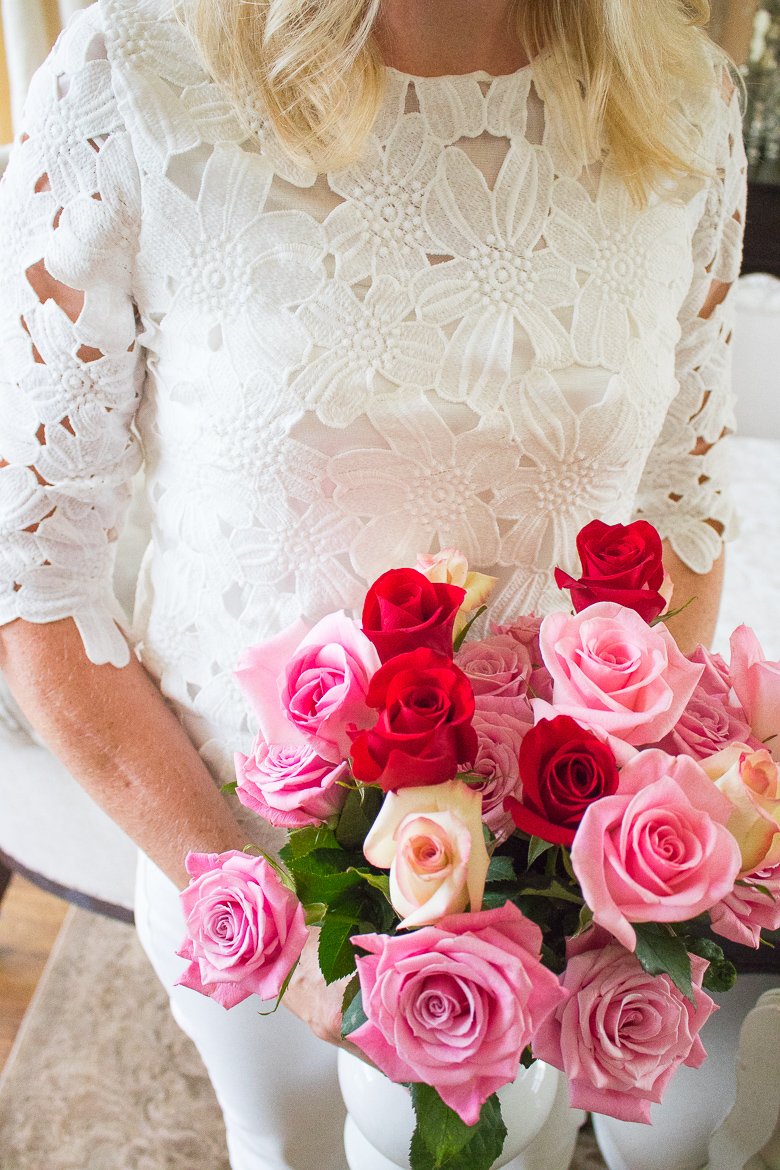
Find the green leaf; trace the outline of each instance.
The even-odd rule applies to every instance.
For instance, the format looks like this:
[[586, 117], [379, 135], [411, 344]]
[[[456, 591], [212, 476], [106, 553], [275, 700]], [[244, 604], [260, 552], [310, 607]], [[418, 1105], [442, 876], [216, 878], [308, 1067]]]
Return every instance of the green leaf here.
[[482, 910], [488, 910], [495, 909], [503, 907], [508, 901], [512, 901], [517, 891], [518, 886], [514, 886], [508, 893], [505, 889], [486, 889], [483, 895], [482, 904]]
[[546, 888], [526, 888], [521, 891], [520, 896], [538, 896], [554, 898], [574, 903], [580, 906], [584, 904], [584, 899], [563, 887], [557, 880], [553, 880], [551, 884]]
[[417, 1118], [417, 1127], [425, 1144], [434, 1156], [436, 1166], [445, 1164], [469, 1142], [474, 1135], [474, 1127], [470, 1127], [448, 1106], [443, 1102], [435, 1088], [422, 1083], [413, 1083], [411, 1089], [412, 1101]]
[[[358, 990], [343, 1013], [341, 1032], [342, 1036], [346, 1037], [362, 1025], [367, 1022], [367, 1017], [363, 1009], [362, 1000], [362, 993], [358, 986]], [[348, 987], [352, 986], [351, 982]]]
[[502, 1119], [498, 1099], [494, 1093], [483, 1105], [477, 1124], [468, 1128], [455, 1112], [443, 1103], [434, 1089], [427, 1085], [411, 1084], [410, 1089], [417, 1117], [417, 1127], [413, 1136], [410, 1151], [411, 1170], [489, 1170], [501, 1155], [507, 1131]]
[[344, 849], [362, 848], [363, 843], [381, 807], [384, 798], [381, 790], [373, 787], [363, 787], [350, 790], [340, 815], [335, 833], [336, 840]]
[[327, 911], [327, 905], [324, 903], [310, 903], [303, 906], [305, 917], [305, 922], [306, 926], [310, 926], [322, 921]]
[[653, 975], [666, 974], [683, 995], [695, 1006], [692, 983], [690, 958], [684, 942], [669, 927], [662, 923], [645, 922], [632, 924], [637, 936], [636, 955], [646, 973]]
[[344, 1014], [356, 996], [360, 991], [360, 985], [359, 976], [356, 972], [346, 985], [342, 998], [342, 1021]]
[[351, 935], [358, 932], [354, 921], [336, 916], [329, 916], [323, 920], [320, 930], [318, 954], [320, 968], [327, 984], [331, 984], [356, 970], [354, 948], [349, 940]]
[[487, 825], [483, 821], [482, 828], [484, 841], [487, 848], [489, 849], [495, 839], [494, 835]]
[[490, 861], [486, 879], [487, 884], [500, 881], [515, 881], [515, 874], [511, 858], [503, 855], [494, 855]]
[[318, 847], [292, 863], [291, 867], [295, 873], [307, 873], [317, 875], [324, 875], [344, 874], [352, 868], [359, 867], [368, 869], [368, 865], [361, 851], [347, 851], [341, 848], [332, 849]]
[[577, 934], [583, 933], [590, 925], [593, 920], [593, 913], [589, 906], [585, 903], [580, 910]]
[[357, 873], [312, 874], [305, 871], [301, 871], [296, 868], [294, 874], [297, 894], [300, 900], [304, 905], [312, 903], [323, 903], [330, 904], [341, 894], [354, 885], [362, 881], [361, 876]]
[[334, 850], [340, 848], [332, 830], [325, 826], [309, 826], [291, 832], [287, 843], [280, 851], [280, 857], [289, 864], [305, 856], [316, 849], [325, 848]]
[[220, 791], [228, 793], [235, 793], [238, 786], [238, 780], [234, 780], [229, 782], [228, 782], [221, 786]]
[[523, 1068], [528, 1069], [536, 1061], [536, 1057], [534, 1056], [530, 1045], [527, 1045], [521, 1054], [520, 1062]]
[[483, 605], [477, 610], [465, 626], [454, 639], [453, 644], [453, 654], [456, 654], [460, 650], [473, 623], [487, 610], [487, 606]]
[[553, 843], [545, 841], [537, 836], [532, 836], [529, 843], [528, 852], [528, 867], [540, 856], [550, 849], [554, 847]]
[[349, 873], [357, 873], [372, 887], [380, 891], [385, 898], [390, 902], [390, 882], [389, 875], [380, 873], [376, 874], [370, 871], [354, 867], [350, 867], [347, 871]]
[[706, 938], [690, 938], [686, 940], [687, 951], [708, 960], [709, 964], [703, 978], [702, 985], [706, 990], [716, 992], [724, 992], [730, 990], [736, 981], [737, 975], [736, 967], [725, 958], [722, 948], [713, 940]]

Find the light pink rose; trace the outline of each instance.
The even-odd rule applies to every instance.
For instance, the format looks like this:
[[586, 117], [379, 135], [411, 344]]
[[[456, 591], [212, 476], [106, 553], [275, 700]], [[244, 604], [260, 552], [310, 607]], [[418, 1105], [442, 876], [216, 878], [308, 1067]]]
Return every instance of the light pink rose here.
[[504, 811], [503, 803], [506, 796], [516, 795], [519, 782], [518, 754], [524, 736], [533, 724], [533, 712], [526, 698], [513, 699], [484, 695], [477, 697], [472, 725], [477, 734], [479, 747], [471, 772], [484, 778], [478, 790], [482, 796], [482, 819], [499, 840], [505, 839], [515, 829], [511, 814]]
[[[780, 929], [780, 846], [774, 850], [775, 860], [746, 875], [723, 900], [710, 909], [712, 931], [735, 942], [756, 948], [760, 947], [760, 933], [762, 929], [773, 931]], [[780, 843], [780, 837], [776, 837], [776, 842]]]
[[510, 637], [527, 648], [532, 664], [532, 670], [528, 682], [529, 694], [551, 702], [553, 685], [551, 675], [543, 663], [539, 641], [539, 632], [543, 618], [533, 613], [519, 618], [516, 622], [503, 625], [490, 622], [490, 630], [493, 635]]
[[542, 1024], [532, 1039], [533, 1054], [567, 1074], [572, 1106], [625, 1120], [650, 1124], [650, 1102], [660, 1103], [670, 1080], [681, 1064], [697, 1069], [707, 1056], [697, 1033], [716, 1008], [711, 998], [700, 989], [708, 961], [691, 954], [695, 1008], [665, 975], [655, 977], [645, 973], [637, 959], [598, 928], [592, 928], [567, 943], [568, 964], [560, 980], [570, 996]]
[[335, 764], [324, 759], [309, 746], [268, 745], [258, 736], [251, 756], [235, 753], [235, 766], [238, 783], [236, 794], [241, 803], [277, 827], [294, 829], [309, 825], [320, 825], [342, 808], [348, 791], [339, 781], [345, 780], [349, 772], [348, 763]]
[[370, 954], [357, 960], [363, 1007], [369, 1020], [349, 1036], [393, 1082], [429, 1083], [468, 1126], [477, 1123], [482, 1103], [499, 1088], [517, 1078], [521, 1054], [534, 1032], [566, 996], [553, 973], [540, 963], [541, 931], [510, 902], [498, 910], [447, 917], [437, 926], [394, 937], [371, 934], [358, 936], [351, 940]]
[[355, 622], [341, 611], [329, 615], [310, 629], [300, 620], [277, 636], [247, 650], [241, 657], [234, 676], [250, 701], [266, 744], [309, 745], [325, 759], [337, 763], [349, 757], [352, 749], [347, 727], [352, 726], [362, 730], [372, 727], [378, 716], [365, 702], [370, 679], [381, 664], [375, 648]]
[[[674, 728], [656, 746], [671, 755], [686, 754], [697, 760], [702, 760], [714, 754], [735, 740], [744, 741], [752, 736], [741, 707], [732, 707], [727, 700], [727, 694], [707, 692], [702, 686], [697, 687]], [[760, 747], [760, 743], [753, 738], [754, 747]]]
[[554, 681], [553, 702], [557, 714], [566, 714], [591, 728], [601, 727], [604, 731], [633, 745], [657, 742], [673, 729], [690, 699], [704, 668], [687, 661], [663, 624], [652, 628], [634, 611], [606, 601], [591, 606], [572, 616], [558, 611], [545, 617], [540, 630], [541, 655]]
[[737, 843], [725, 826], [734, 807], [718, 790], [696, 762], [687, 756], [670, 757], [655, 748], [641, 752], [621, 769], [619, 792], [590, 804], [578, 828], [571, 852], [571, 862], [596, 923], [610, 931], [628, 950], [634, 951], [637, 939], [631, 922], [674, 922], [687, 920], [707, 910], [730, 892], [742, 864]]
[[728, 696], [733, 684], [730, 675], [728, 665], [720, 654], [709, 652], [703, 645], [698, 645], [694, 651], [686, 656], [690, 662], [703, 666], [704, 670], [698, 685], [702, 689], [710, 695]]
[[527, 681], [531, 673], [531, 659], [526, 647], [508, 636], [492, 636], [480, 641], [466, 642], [453, 660], [468, 678], [475, 696], [489, 695], [512, 697], [525, 694]]
[[461, 779], [439, 784], [405, 788], [388, 793], [363, 845], [364, 856], [373, 866], [390, 869], [390, 896], [393, 907], [402, 918], [400, 929], [434, 924], [446, 915], [461, 912], [468, 904], [474, 912], [480, 910], [489, 860], [485, 844], [481, 816], [481, 795], [467, 786]]
[[766, 660], [759, 642], [752, 629], [742, 624], [731, 636], [731, 673], [736, 694], [745, 711], [754, 736], [768, 748], [776, 761], [780, 762], [780, 662], [770, 662]]
[[220, 854], [188, 853], [185, 866], [193, 879], [180, 896], [188, 934], [178, 954], [192, 962], [176, 983], [210, 997], [227, 1009], [254, 994], [267, 1001], [278, 995], [287, 976], [299, 957], [308, 936], [303, 909], [296, 895], [286, 887], [265, 859], [233, 850]]

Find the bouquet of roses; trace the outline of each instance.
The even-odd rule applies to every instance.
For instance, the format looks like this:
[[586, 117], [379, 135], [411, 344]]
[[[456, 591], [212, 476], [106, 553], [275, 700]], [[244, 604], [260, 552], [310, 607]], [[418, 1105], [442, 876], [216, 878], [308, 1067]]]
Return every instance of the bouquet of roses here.
[[241, 802], [290, 834], [279, 860], [238, 853], [188, 856], [191, 884], [182, 895], [188, 932], [181, 954], [192, 961], [180, 981], [229, 1007], [250, 995], [281, 996], [310, 930], [319, 931], [319, 962], [327, 983], [345, 979], [343, 1031], [391, 1080], [409, 1086], [417, 1116], [410, 1164], [487, 1170], [500, 1155], [505, 1133], [495, 1092], [537, 1057], [567, 1073], [573, 1105], [645, 1123], [679, 1065], [699, 1066], [706, 1055], [697, 1033], [716, 1006], [706, 991], [730, 988], [736, 973], [711, 934], [757, 948], [762, 930], [780, 926], [780, 664], [766, 662], [753, 632], [743, 626], [731, 638], [731, 664], [701, 647], [684, 657], [664, 624], [670, 597], [657, 533], [647, 522], [609, 526], [594, 520], [577, 537], [582, 573], [578, 581], [557, 569], [558, 586], [570, 591], [574, 612], [520, 616], [478, 640], [467, 637], [494, 584], [452, 549], [384, 574], [369, 588], [360, 624], [339, 612], [310, 627], [302, 621], [244, 653], [235, 673], [261, 728], [250, 756], [236, 755], [236, 791]]

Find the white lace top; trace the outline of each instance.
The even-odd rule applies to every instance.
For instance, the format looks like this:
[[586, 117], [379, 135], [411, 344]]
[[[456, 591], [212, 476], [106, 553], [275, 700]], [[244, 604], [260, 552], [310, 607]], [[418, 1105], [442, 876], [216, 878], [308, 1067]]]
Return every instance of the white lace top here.
[[[491, 606], [494, 619], [559, 605], [552, 568], [576, 569], [575, 532], [594, 516], [612, 522], [647, 516], [695, 571], [707, 571], [733, 526], [719, 439], [731, 426], [728, 300], [705, 319], [698, 315], [713, 281], [729, 283], [738, 275], [745, 172], [737, 95], [711, 100], [679, 93], [713, 176], [673, 184], [638, 211], [606, 159], [578, 168], [542, 59], [512, 75], [418, 79], [389, 70], [386, 99], [359, 165], [316, 178], [291, 163], [259, 119], [250, 140], [163, 0], [101, 0], [74, 19], [32, 84], [24, 127], [0, 194], [0, 362], [0, 621], [76, 618], [91, 660], [121, 665], [129, 659], [110, 585], [113, 555], [133, 476], [143, 462], [154, 522], [136, 617], [140, 652], [216, 772], [229, 773], [232, 751], [247, 741], [247, 711], [230, 673], [241, 650], [296, 619], [360, 606], [367, 582], [390, 566], [415, 563], [416, 553], [454, 544], [500, 583]], [[85, 298], [77, 320], [34, 290], [43, 269]]]

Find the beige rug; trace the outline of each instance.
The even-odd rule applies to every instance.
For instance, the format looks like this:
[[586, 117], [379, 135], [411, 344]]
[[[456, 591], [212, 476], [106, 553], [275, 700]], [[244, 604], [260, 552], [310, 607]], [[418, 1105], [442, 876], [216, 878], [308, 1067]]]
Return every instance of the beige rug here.
[[[221, 1114], [198, 1053], [173, 1022], [165, 996], [130, 926], [71, 908], [0, 1083], [0, 1170], [229, 1170]], [[591, 1134], [583, 1132], [572, 1170], [595, 1170], [603, 1166]]]

